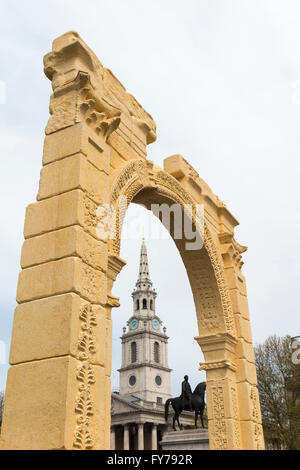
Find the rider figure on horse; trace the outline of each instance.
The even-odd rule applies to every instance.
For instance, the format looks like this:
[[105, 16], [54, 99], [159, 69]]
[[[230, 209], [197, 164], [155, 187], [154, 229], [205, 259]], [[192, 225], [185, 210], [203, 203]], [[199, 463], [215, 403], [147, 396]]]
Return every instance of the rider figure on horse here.
[[185, 408], [186, 404], [186, 402], [189, 410], [190, 411], [192, 411], [192, 392], [191, 387], [188, 381], [188, 376], [186, 375], [184, 376], [184, 380], [182, 383], [182, 391], [181, 395], [182, 401], [182, 405], [183, 409]]

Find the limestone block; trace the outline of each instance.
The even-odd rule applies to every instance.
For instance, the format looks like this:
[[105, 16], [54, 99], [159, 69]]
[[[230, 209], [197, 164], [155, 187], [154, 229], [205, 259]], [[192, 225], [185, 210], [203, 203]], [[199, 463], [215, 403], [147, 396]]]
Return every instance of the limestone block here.
[[226, 333], [217, 333], [219, 334], [204, 336], [200, 336], [195, 338], [201, 348], [205, 358], [206, 363], [212, 363], [229, 362], [233, 361], [235, 357], [236, 343], [237, 343], [236, 339]]
[[213, 420], [209, 420], [209, 434], [210, 450], [242, 450], [239, 421], [232, 419], [224, 419], [222, 415]]
[[109, 148], [102, 138], [94, 132], [84, 123], [79, 123], [46, 136], [44, 143], [43, 164], [46, 165], [57, 160], [80, 153], [85, 155], [88, 161], [94, 165], [98, 169], [107, 173], [109, 173], [110, 161], [110, 152]]
[[233, 313], [241, 313], [240, 296], [240, 294], [237, 287], [232, 287], [234, 288], [229, 289]]
[[[111, 381], [110, 376], [106, 375], [105, 378], [105, 429], [110, 430], [111, 426]], [[105, 438], [104, 449], [109, 450], [110, 450], [110, 437], [109, 433], [105, 433]]]
[[46, 200], [31, 204], [27, 207], [24, 230], [24, 234], [25, 238], [29, 237], [76, 224], [84, 226], [84, 221], [82, 218], [82, 212], [80, 208], [83, 202], [84, 195], [82, 191], [77, 190], [54, 197]]
[[[93, 347], [93, 354], [89, 351], [91, 363], [110, 368], [110, 357], [106, 357], [107, 343], [105, 339], [110, 337], [110, 324], [106, 318], [106, 310], [99, 305], [92, 305], [85, 301], [75, 294], [68, 293], [61, 295], [25, 303], [18, 306], [15, 312], [11, 346], [10, 363], [15, 364], [54, 357], [70, 355], [74, 357], [82, 357], [87, 340]], [[87, 324], [90, 328], [88, 332], [84, 329]]]
[[180, 451], [195, 450], [193, 451], [209, 450], [209, 440], [208, 431], [205, 429], [187, 429], [179, 431], [164, 432], [162, 440], [159, 444], [163, 450], [172, 451]]
[[46, 136], [44, 141], [43, 164], [46, 165], [59, 159], [65, 158], [65, 157], [76, 154], [81, 152], [85, 154], [84, 139], [83, 135], [84, 131], [88, 134], [88, 128], [81, 123], [66, 128], [52, 134]]
[[242, 339], [243, 339], [249, 343], [252, 343], [252, 336], [250, 324], [250, 321], [244, 318], [240, 315], [236, 314], [235, 317], [237, 332], [238, 337]]
[[115, 169], [119, 167], [119, 166], [124, 164], [125, 160], [117, 151], [112, 148], [111, 151], [111, 165], [112, 169]]
[[243, 447], [244, 450], [264, 450], [264, 441], [262, 428], [261, 424], [258, 424], [251, 421], [241, 421], [240, 425], [242, 433], [242, 437]]
[[201, 364], [201, 366], [200, 370], [204, 370], [206, 371], [206, 375], [207, 381], [211, 383], [220, 381], [229, 380], [235, 380], [235, 369], [236, 368], [232, 369], [228, 366], [228, 364], [232, 364], [233, 368], [235, 364], [224, 362], [210, 362], [212, 363], [207, 363]]
[[[1, 436], [3, 448], [16, 450], [25, 449], [63, 449], [65, 445], [66, 411], [66, 405], [70, 406], [68, 394], [68, 386], [70, 358], [66, 357], [19, 365], [10, 368], [8, 372], [3, 432]], [[72, 422], [71, 428], [75, 430], [75, 413]], [[76, 398], [73, 394], [73, 403]], [[29, 425], [33, 422], [34, 426]]]
[[98, 205], [85, 195], [83, 191], [79, 190], [75, 190], [47, 199], [31, 204], [27, 207], [24, 231], [25, 238], [31, 237], [55, 230], [67, 227], [73, 225], [80, 225], [97, 239], [96, 229], [100, 219], [96, 216]]
[[[92, 366], [93, 377], [90, 384], [91, 415], [88, 428], [84, 431], [88, 431], [92, 444], [90, 445], [86, 445], [86, 439], [80, 439], [74, 442], [74, 435], [72, 427], [67, 429], [67, 443], [69, 449], [74, 448], [81, 450], [104, 450], [108, 449], [107, 444], [110, 434], [110, 427], [106, 428], [105, 423], [108, 422], [108, 418], [107, 413], [109, 412], [105, 396], [103, 392], [106, 387], [107, 380], [104, 367], [96, 366]], [[80, 364], [77, 360], [77, 378], [76, 382], [77, 394], [77, 404], [80, 399], [81, 401], [82, 393], [81, 388], [83, 382], [78, 381], [78, 370], [81, 372]], [[81, 410], [81, 403], [79, 403], [79, 407], [77, 408], [77, 429], [75, 429], [75, 433], [82, 429], [82, 417], [84, 417], [86, 413], [79, 413], [78, 411]], [[90, 403], [86, 401], [85, 408], [87, 410]], [[84, 363], [83, 368], [89, 372], [89, 371]], [[70, 408], [69, 411], [72, 416], [73, 410], [74, 409]], [[70, 384], [70, 387], [73, 388], [74, 384]]]
[[250, 420], [261, 423], [260, 407], [257, 387], [247, 382], [240, 382], [242, 383], [237, 383], [237, 387], [239, 399], [239, 405], [240, 419], [245, 421]]
[[107, 288], [106, 275], [99, 270], [96, 270], [84, 263], [79, 258], [73, 257], [69, 257], [58, 261], [50, 262], [30, 268], [25, 269], [20, 273], [19, 278], [17, 296], [17, 301], [20, 303], [69, 292], [73, 292], [77, 293], [87, 300], [96, 303], [105, 305], [107, 296]]
[[22, 250], [21, 259], [21, 264], [22, 268], [27, 268], [35, 265], [57, 260], [65, 257], [76, 256], [80, 257], [84, 262], [97, 269], [106, 271], [108, 255], [107, 250], [107, 244], [102, 241], [98, 241], [88, 234], [79, 226], [72, 226], [66, 228], [51, 232], [25, 240]]
[[[24, 449], [41, 450], [70, 449], [74, 448], [74, 434], [78, 425], [77, 421], [79, 414], [75, 412], [76, 400], [79, 396], [80, 381], [77, 379], [79, 362], [70, 357], [61, 357], [23, 364], [11, 367], [8, 373], [3, 431], [1, 437], [1, 446], [5, 449], [19, 450]], [[105, 405], [100, 398], [102, 389], [105, 381], [104, 368], [93, 366], [94, 383], [91, 388], [91, 396], [93, 416], [98, 416], [97, 422], [90, 418], [89, 431], [95, 442], [95, 448], [102, 449], [104, 445], [104, 427]], [[29, 423], [34, 423], [33, 427]]]
[[102, 358], [102, 362], [105, 366], [105, 370], [106, 376], [110, 377], [112, 369], [112, 356], [111, 352], [112, 336], [112, 323], [111, 319], [107, 318], [106, 313], [102, 315], [100, 325], [99, 343], [101, 346], [100, 350], [102, 354], [101, 353]]
[[88, 196], [94, 201], [99, 204], [104, 203], [109, 201], [109, 192], [108, 177], [105, 173], [98, 170], [89, 162], [83, 154], [76, 154], [45, 166], [41, 172], [39, 191], [37, 199], [40, 200], [66, 192], [75, 189], [81, 189], [87, 192]]
[[249, 320], [249, 308], [247, 296], [240, 294], [239, 300], [241, 308], [241, 310], [240, 312], [243, 317], [248, 320]]
[[110, 145], [115, 151], [119, 153], [124, 160], [129, 160], [142, 158], [146, 158], [146, 154], [143, 155], [139, 153], [138, 152], [136, 148], [135, 149], [130, 145], [126, 142], [122, 136], [116, 132], [109, 137], [108, 141]]
[[178, 155], [173, 155], [169, 157], [164, 160], [164, 170], [175, 178], [179, 180], [188, 174], [188, 169], [187, 165], [185, 161], [181, 155], [177, 154]]
[[240, 272], [239, 271], [238, 278], [238, 288], [241, 295], [246, 296], [247, 296], [247, 290], [246, 281], [244, 275]]
[[255, 363], [255, 360], [253, 347], [252, 343], [249, 343], [243, 339], [239, 339], [238, 343], [237, 344], [236, 354], [238, 359], [247, 359], [250, 363]]
[[227, 437], [228, 446], [228, 450], [241, 450], [242, 448], [241, 435], [240, 424], [238, 420], [231, 419], [227, 419], [226, 421]]
[[234, 267], [225, 267], [224, 270], [229, 289], [233, 289], [237, 287], [238, 285], [238, 281], [236, 273]]
[[256, 385], [257, 383], [257, 378], [255, 365], [251, 362], [245, 359], [238, 359], [236, 360], [237, 370], [236, 374], [237, 382], [242, 382], [246, 381], [250, 383], [251, 384]]
[[237, 220], [230, 212], [224, 204], [220, 204], [220, 206], [218, 212], [219, 216], [220, 232], [224, 232], [233, 233], [234, 229], [239, 223]]
[[234, 419], [238, 419], [238, 407], [237, 390], [235, 384], [235, 378], [233, 374], [230, 379], [226, 378], [226, 377], [220, 380], [211, 380], [211, 377], [209, 373], [209, 378], [207, 382], [207, 388], [206, 392], [207, 398], [207, 402], [211, 405], [207, 407], [208, 419], [213, 419], [218, 409], [224, 418]]

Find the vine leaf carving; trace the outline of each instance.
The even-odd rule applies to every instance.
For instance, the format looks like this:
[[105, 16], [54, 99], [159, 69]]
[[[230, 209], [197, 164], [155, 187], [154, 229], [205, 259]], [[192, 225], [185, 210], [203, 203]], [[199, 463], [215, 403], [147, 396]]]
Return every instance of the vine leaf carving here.
[[94, 413], [94, 409], [91, 390], [92, 385], [94, 385], [96, 381], [91, 361], [92, 355], [96, 353], [96, 344], [94, 336], [94, 330], [97, 325], [97, 319], [90, 304], [85, 304], [80, 310], [79, 317], [81, 324], [81, 331], [78, 339], [77, 348], [77, 360], [81, 362], [78, 368], [76, 378], [79, 383], [78, 387], [78, 391], [75, 403], [75, 411], [77, 415], [76, 426], [74, 433], [74, 439], [73, 443], [74, 447], [82, 450], [87, 449], [92, 449], [94, 446], [94, 439], [91, 432], [90, 425], [90, 420]]

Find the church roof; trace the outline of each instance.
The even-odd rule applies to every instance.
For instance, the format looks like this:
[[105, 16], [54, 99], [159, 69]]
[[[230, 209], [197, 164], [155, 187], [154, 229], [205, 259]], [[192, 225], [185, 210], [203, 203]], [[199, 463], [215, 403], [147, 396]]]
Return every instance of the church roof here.
[[114, 398], [135, 408], [139, 409], [143, 409], [143, 406], [138, 404], [139, 401], [141, 401], [141, 399], [133, 395], [121, 395], [118, 393], [112, 393], [112, 398]]
[[[131, 424], [137, 422], [142, 416], [151, 422], [156, 422], [161, 424], [165, 424], [165, 416], [164, 405], [142, 400], [134, 395], [122, 395], [118, 393], [112, 393], [111, 396], [112, 399], [111, 404], [111, 411], [112, 425], [129, 423]], [[191, 425], [194, 421], [194, 416], [192, 412], [184, 411], [181, 416], [181, 421], [186, 425]], [[169, 422], [170, 424], [172, 420], [171, 417], [172, 413], [170, 413]]]

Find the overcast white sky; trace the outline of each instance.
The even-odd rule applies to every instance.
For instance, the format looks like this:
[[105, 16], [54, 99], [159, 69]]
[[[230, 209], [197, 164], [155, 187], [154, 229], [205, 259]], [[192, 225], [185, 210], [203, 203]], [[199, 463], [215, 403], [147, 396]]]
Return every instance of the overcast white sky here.
[[[1, 0], [0, 5], [0, 80], [6, 87], [6, 101], [0, 105], [1, 204], [0, 261], [0, 339], [9, 345], [15, 300], [25, 209], [36, 197], [42, 156], [43, 134], [48, 117], [50, 83], [43, 74], [42, 56], [50, 51], [52, 39], [69, 30], [76, 30], [94, 51], [104, 66], [108, 67], [153, 116], [157, 124], [158, 140], [148, 148], [150, 159], [161, 166], [167, 156], [180, 152], [185, 157], [226, 204], [241, 224], [236, 233], [237, 241], [250, 247], [244, 258], [254, 342], [260, 342], [273, 333], [300, 335], [299, 306], [299, 276], [300, 86], [300, 1], [228, 0], [116, 0], [112, 2], [100, 0], [50, 0], [37, 1]], [[157, 312], [167, 326], [170, 337], [169, 356], [170, 366], [174, 369], [172, 383], [174, 395], [179, 393], [179, 383], [185, 373], [189, 373], [193, 387], [203, 378], [197, 369], [201, 358], [200, 349], [192, 339], [198, 333], [192, 297], [184, 268], [171, 239], [158, 242], [148, 239], [151, 277], [158, 292]], [[114, 293], [121, 297], [122, 307], [113, 312], [114, 328], [114, 369], [120, 366], [120, 333], [132, 311], [131, 294], [137, 276], [140, 241], [126, 239], [122, 246], [122, 257], [128, 261], [115, 286]], [[7, 367], [0, 364], [0, 389], [5, 387]], [[185, 361], [178, 359], [181, 354], [185, 355]], [[117, 372], [112, 379], [117, 383]]]

